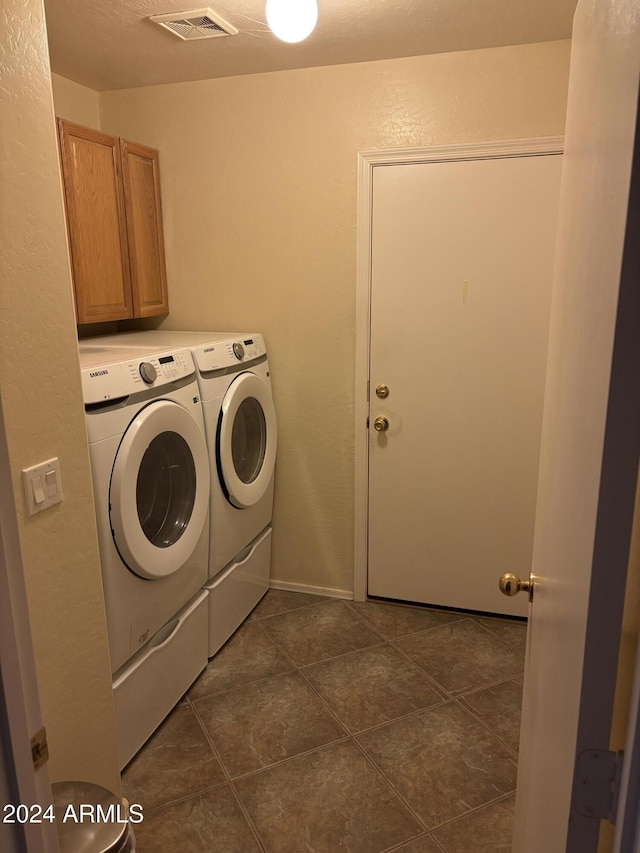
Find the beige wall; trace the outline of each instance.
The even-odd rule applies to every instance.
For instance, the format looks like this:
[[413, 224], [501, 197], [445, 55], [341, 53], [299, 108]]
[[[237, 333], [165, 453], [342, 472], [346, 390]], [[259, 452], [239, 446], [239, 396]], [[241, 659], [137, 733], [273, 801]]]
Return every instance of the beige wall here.
[[100, 130], [99, 93], [75, 82], [56, 74], [51, 73], [55, 116], [95, 129]]
[[[1, 121], [3, 142], [0, 157], [0, 273], [0, 382], [14, 488], [41, 704], [50, 743], [50, 779], [85, 779], [119, 789], [109, 659], [76, 342], [75, 326], [58, 163], [42, 0], [6, 0], [0, 16]], [[32, 518], [25, 518], [20, 469], [58, 455], [64, 498], [62, 503]]]
[[356, 271], [356, 156], [360, 149], [449, 143], [561, 134], [564, 129], [570, 42], [549, 43], [256, 75], [104, 93], [100, 99], [102, 129], [160, 149], [171, 314], [165, 327], [219, 330], [263, 330], [269, 345], [280, 431], [274, 520], [273, 579], [341, 590], [353, 588], [355, 279]]

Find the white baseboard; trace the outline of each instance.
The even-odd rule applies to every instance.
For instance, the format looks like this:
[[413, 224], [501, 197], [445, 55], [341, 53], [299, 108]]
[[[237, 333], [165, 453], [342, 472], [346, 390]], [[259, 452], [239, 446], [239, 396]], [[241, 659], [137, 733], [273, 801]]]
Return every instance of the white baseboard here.
[[354, 596], [352, 591], [348, 590], [319, 587], [303, 584], [280, 581], [271, 578], [270, 583], [270, 587], [276, 589], [301, 593], [329, 597], [339, 599], [353, 600]]

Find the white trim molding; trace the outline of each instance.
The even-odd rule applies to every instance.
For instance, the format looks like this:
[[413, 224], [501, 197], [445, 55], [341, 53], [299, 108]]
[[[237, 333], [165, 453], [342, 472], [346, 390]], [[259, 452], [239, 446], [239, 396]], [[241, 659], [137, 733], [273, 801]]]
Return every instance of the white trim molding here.
[[471, 144], [408, 148], [368, 150], [358, 152], [356, 313], [355, 400], [355, 472], [354, 543], [354, 600], [366, 601], [367, 592], [368, 459], [369, 371], [372, 225], [373, 193], [373, 172], [376, 167], [383, 166], [440, 162], [476, 159], [490, 159], [558, 154], [563, 153], [564, 139], [561, 135]]
[[354, 596], [352, 592], [348, 590], [321, 587], [297, 583], [279, 581], [272, 579], [270, 582], [270, 588], [274, 589], [338, 599], [353, 600]]

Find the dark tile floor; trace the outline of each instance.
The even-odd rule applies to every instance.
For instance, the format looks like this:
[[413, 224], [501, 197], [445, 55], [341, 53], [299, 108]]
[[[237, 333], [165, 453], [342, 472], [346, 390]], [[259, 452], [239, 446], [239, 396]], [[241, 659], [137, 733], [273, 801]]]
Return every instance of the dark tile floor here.
[[122, 775], [125, 797], [144, 806], [144, 822], [135, 827], [139, 853], [305, 853], [384, 853], [454, 853], [510, 851], [526, 629], [524, 623], [377, 602], [355, 603], [271, 589], [242, 627], [215, 656], [194, 686]]

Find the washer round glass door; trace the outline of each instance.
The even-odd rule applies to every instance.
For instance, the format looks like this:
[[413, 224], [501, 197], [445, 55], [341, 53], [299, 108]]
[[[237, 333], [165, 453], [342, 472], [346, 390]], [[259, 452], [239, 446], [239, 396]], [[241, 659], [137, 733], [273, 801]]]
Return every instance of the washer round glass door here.
[[238, 508], [248, 508], [257, 503], [267, 491], [274, 472], [277, 442], [277, 431], [275, 413], [270, 389], [267, 383], [255, 374], [249, 372], [241, 374], [232, 382], [222, 403], [217, 446], [218, 465], [223, 487], [231, 503]]
[[115, 544], [123, 560], [130, 569], [143, 578], [156, 579], [168, 576], [182, 567], [192, 554], [200, 538], [207, 516], [209, 501], [209, 471], [206, 441], [198, 424], [183, 406], [169, 400], [158, 400], [142, 409], [126, 430], [118, 449], [113, 467], [110, 490], [110, 518]]

